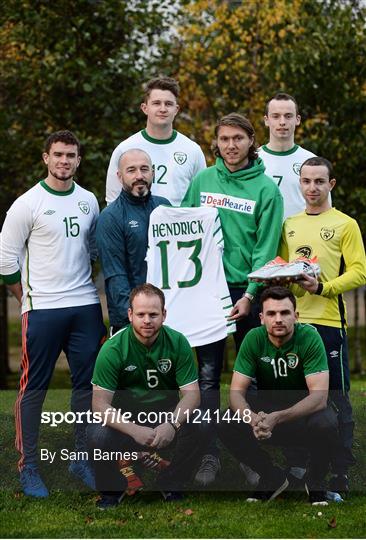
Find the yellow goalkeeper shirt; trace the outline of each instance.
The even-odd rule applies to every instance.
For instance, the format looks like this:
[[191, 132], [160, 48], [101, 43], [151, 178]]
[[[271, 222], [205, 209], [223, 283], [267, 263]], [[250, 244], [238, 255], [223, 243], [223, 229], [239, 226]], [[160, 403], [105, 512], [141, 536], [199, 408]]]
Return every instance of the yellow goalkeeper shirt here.
[[[289, 262], [301, 256], [309, 258], [317, 256], [321, 270], [320, 280], [323, 285], [323, 289], [320, 295], [306, 293], [301, 292], [302, 296], [298, 300], [299, 320], [303, 323], [309, 323], [341, 328], [346, 322], [346, 310], [342, 293], [366, 284], [366, 262], [365, 251], [359, 226], [355, 220], [334, 208], [313, 216], [302, 212], [287, 219], [284, 223], [280, 248], [280, 256]], [[294, 294], [299, 292], [300, 287], [294, 286]]]

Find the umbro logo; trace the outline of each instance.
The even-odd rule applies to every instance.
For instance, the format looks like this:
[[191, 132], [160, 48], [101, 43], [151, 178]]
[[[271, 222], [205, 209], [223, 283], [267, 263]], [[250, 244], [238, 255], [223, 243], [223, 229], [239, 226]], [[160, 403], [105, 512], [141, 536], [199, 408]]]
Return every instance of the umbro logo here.
[[46, 210], [48, 211], [44, 212], [44, 215], [51, 215], [55, 213], [57, 211], [51, 210]]
[[329, 353], [329, 354], [331, 358], [338, 358], [339, 354], [339, 351], [335, 350], [334, 350]]
[[267, 356], [263, 357], [261, 357], [260, 360], [266, 363], [270, 363], [272, 360], [272, 358]]
[[291, 238], [295, 236], [295, 231], [293, 230], [291, 231], [289, 231], [288, 236]]
[[126, 367], [125, 370], [126, 371], [131, 372], [137, 369], [137, 366], [133, 365], [130, 365]]
[[131, 228], [135, 228], [139, 226], [139, 225], [138, 221], [134, 220], [130, 220], [132, 221], [129, 221], [129, 224]]

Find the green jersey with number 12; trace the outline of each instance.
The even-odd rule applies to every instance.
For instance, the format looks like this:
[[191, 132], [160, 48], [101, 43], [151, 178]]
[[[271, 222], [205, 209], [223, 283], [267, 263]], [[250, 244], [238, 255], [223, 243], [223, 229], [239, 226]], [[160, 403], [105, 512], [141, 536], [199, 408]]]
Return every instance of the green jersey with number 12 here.
[[187, 137], [175, 130], [169, 139], [163, 140], [150, 137], [144, 129], [123, 141], [115, 148], [111, 157], [106, 179], [106, 200], [108, 204], [114, 201], [118, 196], [121, 190], [121, 184], [117, 176], [118, 164], [121, 155], [129, 149], [141, 149], [148, 153], [152, 161], [155, 173], [152, 188], [152, 193], [167, 198], [173, 206], [179, 206], [181, 201], [187, 190], [191, 180], [200, 170], [206, 167], [205, 157], [199, 145]]
[[159, 206], [150, 215], [147, 281], [161, 288], [166, 296], [167, 314], [166, 323], [184, 334], [192, 347], [211, 343], [224, 338], [230, 333], [235, 331], [235, 323], [226, 321], [233, 306], [225, 277], [222, 258], [223, 238], [219, 215], [217, 208], [176, 208]]

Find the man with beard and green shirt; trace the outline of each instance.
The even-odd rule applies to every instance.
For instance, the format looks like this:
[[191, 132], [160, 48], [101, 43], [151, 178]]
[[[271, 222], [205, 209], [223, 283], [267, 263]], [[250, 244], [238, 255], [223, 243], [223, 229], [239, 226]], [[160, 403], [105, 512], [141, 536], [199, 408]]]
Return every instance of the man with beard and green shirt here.
[[[243, 460], [260, 473], [260, 481], [256, 492], [246, 500], [251, 502], [272, 500], [288, 487], [289, 483], [284, 471], [273, 464], [271, 457], [261, 446], [265, 441], [283, 448], [300, 445], [308, 449], [310, 456], [306, 482], [310, 502], [314, 505], [326, 505], [325, 479], [330, 463], [329, 449], [338, 445], [337, 418], [334, 409], [327, 404], [329, 383], [329, 372], [325, 349], [320, 335], [312, 325], [298, 323], [295, 297], [289, 289], [284, 287], [269, 287], [261, 294], [261, 327], [253, 329], [246, 335], [235, 362], [230, 391], [231, 422], [225, 420], [229, 414], [224, 414], [220, 427], [220, 438], [238, 460]], [[258, 392], [255, 396], [248, 393], [253, 376], [257, 379]]]
[[[156, 482], [166, 501], [176, 500], [181, 497], [180, 491], [188, 478], [192, 465], [198, 462], [201, 456], [201, 444], [195, 435], [197, 426], [189, 421], [189, 416], [199, 405], [199, 388], [197, 382], [197, 374], [192, 351], [187, 340], [181, 333], [163, 325], [166, 315], [164, 293], [151, 284], [146, 283], [133, 289], [130, 295], [130, 306], [128, 310], [130, 325], [116, 333], [104, 344], [98, 356], [92, 380], [93, 388], [93, 412], [101, 415], [103, 422], [90, 424], [88, 433], [89, 445], [93, 451], [96, 481], [96, 486], [102, 495], [96, 506], [102, 510], [118, 505], [128, 488], [129, 476], [120, 473], [117, 459], [127, 459], [114, 456], [118, 452], [129, 452], [132, 465], [140, 453], [155, 454], [156, 450], [167, 448], [175, 441], [175, 446], [169, 466], [160, 472]], [[95, 451], [106, 452], [109, 459], [95, 459]]]
[[[226, 279], [228, 284], [233, 306], [229, 319], [237, 321], [237, 330], [234, 335], [237, 351], [246, 333], [251, 329], [259, 325], [259, 307], [255, 300], [258, 287], [257, 283], [248, 283], [248, 274], [264, 265], [276, 256], [281, 233], [283, 214], [283, 201], [281, 193], [270, 177], [266, 176], [263, 162], [258, 156], [256, 149], [255, 132], [249, 120], [238, 113], [232, 113], [223, 117], [215, 127], [214, 153], [217, 157], [215, 165], [199, 172], [192, 181], [182, 202], [182, 206], [198, 206], [218, 207], [224, 239], [224, 251], [223, 260]], [[199, 367], [199, 380], [201, 392], [202, 406], [212, 410], [219, 407], [219, 387], [223, 358], [225, 339], [196, 348]], [[195, 481], [206, 486], [211, 483], [220, 469], [217, 449], [212, 448], [209, 455], [205, 456]]]

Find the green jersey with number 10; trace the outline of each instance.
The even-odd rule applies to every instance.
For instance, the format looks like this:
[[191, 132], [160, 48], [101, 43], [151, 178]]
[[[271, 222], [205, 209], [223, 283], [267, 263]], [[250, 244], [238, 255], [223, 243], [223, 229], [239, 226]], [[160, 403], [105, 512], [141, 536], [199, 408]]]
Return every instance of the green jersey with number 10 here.
[[[286, 392], [285, 391], [307, 390], [306, 380], [307, 376], [328, 370], [327, 358], [323, 342], [316, 329], [310, 325], [296, 323], [294, 333], [291, 339], [278, 348], [269, 340], [265, 326], [253, 329], [248, 333], [243, 342], [234, 365], [234, 371], [251, 378], [257, 378], [258, 390]], [[280, 399], [285, 399], [284, 395], [279, 395]]]
[[149, 231], [149, 247], [147, 257], [148, 272], [147, 280], [163, 290], [166, 298], [167, 314], [167, 323], [184, 334], [192, 347], [208, 344], [224, 338], [236, 329], [234, 322], [228, 322], [227, 318], [232, 308], [232, 304], [224, 272], [222, 256], [223, 246], [223, 237], [218, 210], [214, 208], [176, 208], [160, 206], [151, 213]]

